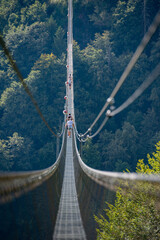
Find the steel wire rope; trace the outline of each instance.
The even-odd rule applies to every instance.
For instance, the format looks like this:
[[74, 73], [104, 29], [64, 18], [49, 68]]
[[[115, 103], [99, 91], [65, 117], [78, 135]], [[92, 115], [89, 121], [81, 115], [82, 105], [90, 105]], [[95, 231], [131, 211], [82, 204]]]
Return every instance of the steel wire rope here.
[[57, 134], [59, 138], [63, 135], [65, 129], [65, 125], [63, 121], [61, 133], [59, 133]]
[[76, 123], [74, 123], [74, 127], [76, 135], [76, 136], [80, 137], [81, 135], [80, 133], [79, 135], [76, 125]]
[[87, 136], [86, 141], [87, 139], [88, 138], [92, 138], [96, 136], [101, 130], [104, 126], [108, 120], [110, 118], [116, 115], [122, 111], [134, 102], [156, 79], [160, 74], [160, 62], [154, 69], [148, 77], [139, 87], [123, 104], [113, 111], [111, 112], [109, 109], [106, 113], [106, 115], [107, 115], [99, 128], [93, 135], [89, 136]]
[[[109, 118], [107, 115], [98, 129], [93, 135], [87, 137], [90, 138], [94, 138], [102, 129], [106, 123], [109, 119]], [[87, 139], [86, 138], [86, 140], [87, 140]]]
[[158, 12], [153, 20], [153, 21], [150, 26], [147, 32], [144, 36], [136, 50], [127, 66], [124, 71], [115, 87], [110, 96], [107, 100], [105, 104], [98, 115], [94, 121], [88, 129], [83, 135], [84, 136], [90, 131], [97, 122], [108, 106], [109, 106], [110, 102], [115, 96], [124, 82], [134, 66], [140, 56], [148, 43], [155, 32], [157, 28], [160, 23], [160, 11], [158, 11]]
[[65, 149], [66, 141], [66, 134], [64, 134], [62, 138], [62, 144], [60, 152], [58, 157], [55, 163], [49, 167], [41, 170], [26, 171], [14, 172], [0, 172], [0, 204], [5, 203], [11, 200], [20, 196], [24, 193], [34, 189], [35, 188], [41, 184], [50, 177], [54, 174], [59, 166], [60, 162], [64, 155], [66, 151]]
[[86, 142], [87, 140], [87, 138], [83, 139], [82, 136], [82, 134], [79, 134], [76, 126], [76, 122], [74, 125], [74, 129], [75, 135], [78, 141], [81, 142]]
[[148, 77], [140, 86], [124, 103], [116, 109], [109, 114], [110, 117], [114, 116], [122, 111], [135, 101], [153, 82], [160, 74], [160, 62], [154, 69]]
[[82, 139], [82, 134], [79, 134], [76, 126], [76, 122], [74, 125], [74, 130], [76, 137], [77, 138], [79, 142], [86, 142], [87, 138], [86, 139]]
[[1, 35], [0, 36], [0, 43], [5, 54], [9, 60], [10, 63], [13, 69], [16, 73], [18, 77], [19, 80], [24, 88], [26, 92], [30, 98], [36, 109], [36, 110], [44, 123], [52, 134], [56, 137], [61, 137], [55, 133], [54, 132], [50, 126], [49, 125], [42, 113], [38, 105], [38, 104], [34, 98], [32, 94], [24, 80], [18, 68], [9, 51]]

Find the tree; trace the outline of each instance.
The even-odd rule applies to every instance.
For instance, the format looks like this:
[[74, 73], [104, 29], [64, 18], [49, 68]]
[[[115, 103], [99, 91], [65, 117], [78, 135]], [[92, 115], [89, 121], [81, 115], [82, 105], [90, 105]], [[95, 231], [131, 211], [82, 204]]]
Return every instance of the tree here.
[[[130, 51], [134, 51], [143, 35], [143, 28], [142, 7], [142, 1], [140, 0], [131, 1], [131, 0], [127, 1], [119, 0], [116, 8], [113, 14], [113, 28], [112, 33], [113, 31], [113, 36], [114, 46], [117, 53], [117, 54], [121, 54], [129, 49]], [[136, 36], [135, 33], [135, 27], [136, 29]]]
[[0, 142], [0, 170], [6, 171], [25, 170], [31, 170], [33, 166], [32, 156], [31, 154], [32, 148], [32, 144], [30, 140], [26, 138], [26, 139], [18, 135], [19, 134], [15, 132], [14, 131], [13, 136], [8, 137], [8, 139], [7, 140], [1, 139]]
[[47, 18], [46, 7], [46, 3], [42, 4], [37, 0], [36, 0], [34, 4], [27, 6], [29, 7], [23, 8], [21, 10], [21, 22], [25, 25], [30, 25], [36, 22], [45, 22]]
[[160, 172], [160, 142], [159, 142], [155, 145], [156, 147], [156, 152], [153, 152], [151, 157], [149, 153], [147, 156], [148, 164], [145, 164], [143, 159], [142, 159], [138, 161], [136, 171], [137, 169], [137, 173], [154, 174], [159, 174]]
[[8, 21], [9, 27], [13, 27], [16, 26], [14, 27], [18, 26], [19, 16], [17, 14], [13, 13], [11, 14], [10, 15]]
[[47, 52], [46, 48], [49, 40], [49, 34], [44, 23], [43, 23], [36, 22], [29, 26], [21, 25], [16, 28], [11, 28], [6, 35], [5, 40], [7, 45], [12, 52], [14, 58], [23, 76], [23, 77], [27, 77], [36, 60], [40, 57], [41, 54]]
[[[151, 195], [146, 194], [146, 189], [150, 191], [154, 192], [153, 186], [147, 185], [141, 183], [136, 185], [135, 191], [132, 189], [128, 189], [127, 192], [119, 188], [116, 194], [116, 200], [114, 205], [108, 204], [108, 209], [105, 210], [106, 215], [107, 219], [103, 216], [99, 217], [94, 217], [99, 225], [99, 229], [97, 229], [97, 240], [115, 240], [120, 239], [135, 240], [133, 239], [142, 240], [148, 240], [152, 239], [157, 240], [160, 238], [160, 211], [156, 204], [157, 198]], [[137, 164], [137, 173], [150, 174], [150, 173], [159, 174], [160, 172], [160, 142], [158, 142], [156, 146], [156, 151], [153, 155], [153, 158], [149, 155], [147, 156], [148, 160], [148, 164], [145, 164], [143, 160], [139, 160]]]
[[51, 15], [49, 19], [48, 20], [47, 24], [48, 30], [51, 35], [52, 39], [55, 33], [57, 28], [57, 24], [55, 20], [52, 15]]
[[104, 6], [104, 2], [100, 2], [102, 3], [102, 6], [99, 6], [97, 4], [94, 8], [94, 13], [90, 15], [89, 14], [90, 21], [94, 23], [94, 25], [95, 25], [101, 28], [106, 27], [107, 29], [110, 28], [111, 22], [111, 12], [108, 11], [108, 6]]
[[65, 49], [66, 51], [66, 47], [65, 34], [64, 29], [63, 31], [62, 27], [58, 27], [58, 28], [53, 39], [53, 50], [56, 56], [60, 57], [62, 54], [62, 53], [66, 52]]
[[0, 71], [0, 96], [6, 88], [9, 87], [10, 83], [10, 80], [7, 75], [5, 71], [1, 70]]
[[6, 0], [1, 0], [0, 5], [0, 21], [1, 23], [0, 30], [2, 33], [6, 25], [9, 15], [13, 13], [16, 9], [18, 0], [17, 2], [17, 0], [4, 1]]
[[[150, 146], [150, 141], [155, 135], [156, 132], [157, 134], [160, 130], [159, 119], [159, 117], [155, 109], [153, 108], [149, 109], [148, 109], [147, 113], [143, 115], [143, 119], [141, 123], [141, 129], [140, 134], [141, 136], [140, 141], [140, 145], [143, 146], [142, 151], [141, 149], [141, 154], [143, 153], [144, 154], [149, 149], [150, 152], [153, 151], [153, 146]], [[144, 155], [139, 155], [142, 157]], [[150, 149], [148, 148], [151, 147]]]
[[100, 154], [96, 145], [97, 144], [93, 145], [91, 139], [88, 139], [84, 145], [82, 149], [83, 153], [82, 157], [84, 161], [87, 165], [92, 167], [95, 168], [100, 169]]
[[38, 150], [38, 155], [37, 160], [39, 164], [39, 168], [42, 169], [43, 169], [49, 166], [53, 165], [53, 164], [55, 161], [56, 150], [56, 146], [54, 142], [53, 141], [51, 142], [47, 142], [47, 144], [42, 147], [42, 148]]
[[[137, 157], [137, 150], [138, 150], [137, 146], [138, 138], [138, 134], [136, 130], [133, 125], [132, 125], [128, 122], [124, 122], [122, 129], [118, 129], [114, 134], [109, 132], [105, 131], [101, 134], [98, 144], [101, 154], [101, 160], [102, 161], [106, 171], [124, 171], [126, 168], [133, 171], [135, 169]], [[102, 137], [103, 133], [105, 135]]]
[[[9, 88], [6, 89], [3, 93], [0, 100], [0, 107], [2, 111], [2, 115], [0, 121], [1, 122], [0, 126], [3, 131], [5, 135], [10, 136], [13, 134], [13, 130], [25, 139], [30, 139], [25, 142], [25, 148], [30, 148], [30, 142], [32, 143], [32, 147], [33, 153], [29, 156], [25, 158], [23, 154], [21, 157], [22, 159], [26, 159], [26, 165], [30, 163], [30, 159], [32, 159], [32, 168], [37, 169], [41, 167], [47, 167], [51, 162], [53, 163], [56, 157], [55, 154], [55, 149], [53, 152], [52, 150], [56, 143], [56, 139], [54, 138], [52, 139], [52, 135], [43, 122], [36, 111], [30, 99], [22, 87], [20, 83], [12, 82]], [[64, 81], [66, 68], [64, 59], [59, 59], [52, 53], [50, 54], [42, 54], [35, 64], [27, 79], [25, 79], [27, 84], [38, 104], [45, 118], [55, 133], [60, 130], [58, 129], [61, 128], [63, 119], [63, 108], [64, 102], [65, 86]], [[45, 163], [43, 163], [44, 158], [44, 154], [51, 156], [51, 150], [52, 152], [52, 158], [45, 158]], [[17, 169], [17, 165], [14, 165], [15, 167]], [[52, 144], [48, 144], [51, 142], [52, 141]]]

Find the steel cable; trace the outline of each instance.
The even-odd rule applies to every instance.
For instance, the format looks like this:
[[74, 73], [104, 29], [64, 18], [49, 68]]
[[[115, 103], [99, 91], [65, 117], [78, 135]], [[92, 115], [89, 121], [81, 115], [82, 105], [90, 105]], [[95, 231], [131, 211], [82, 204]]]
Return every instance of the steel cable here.
[[65, 125], [63, 121], [61, 133], [57, 134], [59, 138], [63, 135], [65, 129]]
[[160, 12], [159, 10], [155, 17], [153, 21], [148, 30], [148, 31], [144, 36], [141, 42], [137, 48], [129, 63], [128, 64], [120, 78], [116, 86], [112, 92], [110, 96], [107, 100], [105, 104], [98, 115], [94, 121], [88, 129], [83, 135], [84, 136], [90, 131], [97, 122], [106, 109], [109, 105], [110, 104], [110, 100], [112, 100], [115, 96], [124, 82], [127, 77], [131, 71], [133, 67], [142, 53], [148, 43], [155, 32], [160, 23]]
[[89, 136], [89, 138], [94, 138], [102, 129], [108, 120], [109, 118], [107, 115], [104, 120], [98, 129], [93, 135]]
[[124, 103], [122, 105], [112, 112], [111, 111], [110, 117], [114, 116], [122, 111], [135, 101], [153, 82], [160, 74], [160, 63], [159, 63], [152, 72], [149, 76], [140, 86]]
[[49, 125], [42, 113], [38, 105], [38, 104], [34, 98], [32, 94], [24, 80], [18, 68], [9, 51], [1, 35], [0, 37], [0, 43], [5, 54], [9, 60], [10, 63], [13, 69], [16, 73], [18, 77], [19, 80], [23, 86], [26, 92], [30, 98], [36, 109], [36, 110], [44, 123], [52, 134], [57, 137], [58, 137], [60, 136], [55, 133], [54, 132]]
[[96, 136], [102, 129], [110, 117], [112, 117], [116, 115], [122, 111], [130, 105], [146, 90], [157, 78], [160, 74], [160, 62], [151, 73], [149, 76], [140, 86], [123, 104], [115, 110], [111, 112], [109, 109], [106, 113], [106, 115], [107, 115], [99, 128], [93, 135], [89, 136], [88, 137], [88, 138], [92, 138]]

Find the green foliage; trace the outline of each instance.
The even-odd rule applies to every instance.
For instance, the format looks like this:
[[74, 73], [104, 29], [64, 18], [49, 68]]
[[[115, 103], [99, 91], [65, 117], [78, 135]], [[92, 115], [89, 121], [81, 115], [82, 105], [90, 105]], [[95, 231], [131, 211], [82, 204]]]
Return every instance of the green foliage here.
[[109, 171], [115, 170], [116, 171], [122, 171], [127, 168], [127, 169], [131, 169], [135, 167], [134, 164], [136, 163], [131, 160], [134, 158], [136, 158], [136, 155], [138, 134], [136, 130], [133, 125], [132, 125], [128, 122], [124, 122], [124, 125], [122, 126], [122, 130], [118, 129], [119, 130], [116, 130], [115, 134], [107, 132], [102, 133], [104, 136], [101, 135], [98, 144], [101, 153], [103, 164], [103, 166]]
[[46, 29], [46, 27], [45, 23], [36, 22], [29, 26], [21, 25], [16, 28], [11, 28], [6, 35], [5, 39], [7, 44], [11, 49], [13, 53], [13, 55], [16, 61], [19, 68], [20, 68], [23, 75], [25, 77], [27, 76], [34, 64], [36, 60], [40, 57], [41, 53], [45, 51], [47, 43], [48, 43], [49, 35]]
[[[125, 51], [128, 49], [132, 51], [134, 51], [137, 46], [139, 42], [139, 40], [143, 35], [143, 13], [142, 6], [143, 2], [140, 0], [130, 1], [120, 1], [122, 0], [118, 1], [117, 7], [113, 15], [113, 23], [114, 21], [113, 28], [114, 28], [113, 35], [113, 39], [115, 43], [117, 51], [117, 53], [122, 53], [121, 50]], [[137, 15], [139, 16], [136, 22], [135, 23], [135, 19]], [[136, 36], [135, 33], [135, 27], [136, 29]], [[130, 31], [128, 31], [128, 30], [130, 26]], [[123, 45], [123, 48], [119, 47]]]
[[142, 173], [151, 174], [151, 173], [158, 174], [160, 173], [160, 143], [159, 141], [156, 145], [156, 152], [153, 152], [152, 157], [148, 154], [147, 157], [148, 160], [148, 164], [145, 164], [143, 159], [139, 160], [137, 164], [137, 168], [136, 169], [138, 173]]
[[[29, 168], [32, 166], [32, 168], [37, 169], [48, 166], [55, 161], [55, 139], [53, 139], [54, 151], [53, 149], [52, 154], [48, 155], [47, 151], [51, 151], [46, 149], [47, 143], [51, 142], [51, 135], [50, 133], [38, 115], [31, 103], [29, 98], [24, 91], [24, 90], [19, 83], [13, 82], [10, 87], [5, 90], [2, 95], [0, 102], [0, 106], [3, 111], [3, 115], [1, 119], [1, 128], [6, 130], [5, 134], [10, 135], [13, 133], [13, 129], [19, 134], [24, 137], [24, 141], [29, 138], [33, 142], [32, 147], [33, 153], [25, 163], [29, 162], [33, 155], [34, 162], [33, 160], [31, 165], [27, 167]], [[65, 64], [64, 59], [60, 60], [55, 55], [51, 54], [43, 54], [35, 64], [33, 69], [26, 80], [27, 83], [38, 103], [43, 114], [53, 129], [54, 125], [57, 129], [53, 131], [58, 131], [59, 127], [61, 128], [61, 126], [63, 119], [62, 108], [63, 110], [63, 100], [65, 85], [63, 82], [65, 75]], [[14, 158], [13, 170], [19, 168]], [[24, 144], [25, 148], [29, 147], [30, 150], [28, 139]], [[46, 156], [45, 161], [42, 152], [46, 152]], [[26, 159], [22, 154], [21, 158]], [[23, 168], [26, 169], [26, 164]], [[20, 155], [18, 155], [19, 160], [20, 159]], [[54, 106], [60, 106], [58, 108]], [[23, 167], [21, 164], [21, 170]]]
[[55, 33], [57, 28], [57, 24], [55, 20], [52, 15], [51, 15], [49, 19], [48, 20], [47, 24], [48, 30], [50, 33], [53, 38], [54, 33]]
[[[157, 199], [151, 195], [146, 194], [146, 190], [151, 192], [152, 191], [154, 192], [153, 186], [142, 184], [137, 184], [136, 189], [128, 189], [126, 193], [123, 189], [118, 189], [116, 196], [116, 200], [114, 205], [108, 204], [108, 209], [105, 210], [106, 218], [102, 216], [100, 218], [94, 217], [99, 225], [99, 229], [97, 229], [97, 239], [113, 240], [122, 239], [134, 240], [135, 239], [140, 240], [144, 239], [147, 240], [153, 239], [158, 240], [160, 237], [160, 232], [159, 228], [160, 222], [160, 211], [156, 203]], [[156, 146], [156, 152], [153, 153], [153, 158], [149, 155], [147, 156], [148, 160], [148, 164], [144, 164], [144, 160], [139, 160], [137, 164], [137, 173], [150, 174], [150, 173], [159, 174], [160, 172], [160, 141]]]
[[6, 74], [7, 73], [3, 70], [0, 70], [0, 96], [6, 88], [9, 87], [10, 83], [10, 80]]
[[22, 8], [21, 11], [21, 22], [24, 24], [30, 25], [36, 22], [45, 22], [47, 17], [46, 8], [46, 3], [42, 4], [38, 1], [36, 0], [35, 3], [25, 8]]
[[26, 141], [28, 141], [28, 140], [21, 137], [16, 132], [10, 137], [8, 137], [8, 140], [0, 140], [0, 169], [4, 171], [15, 170], [25, 170], [30, 169], [32, 168], [32, 164], [30, 155], [31, 153], [31, 143]]
[[89, 14], [90, 21], [94, 23], [94, 25], [95, 25], [101, 28], [102, 27], [110, 28], [111, 26], [111, 12], [109, 12], [107, 7], [109, 6], [105, 5], [107, 6], [104, 6], [104, 2], [101, 2], [101, 4], [95, 6], [94, 9], [94, 13], [90, 15]]
[[85, 163], [89, 166], [93, 166], [91, 167], [99, 169], [100, 167], [100, 151], [99, 153], [98, 148], [96, 144], [94, 146], [92, 143], [91, 139], [88, 139], [85, 143], [82, 149], [83, 153], [83, 159]]
[[97, 239], [113, 240], [122, 239], [135, 240], [133, 239], [141, 240], [145, 239], [146, 240], [155, 239], [155, 240], [160, 238], [160, 233], [159, 228], [160, 220], [159, 211], [155, 209], [155, 204], [153, 200], [150, 201], [147, 197], [142, 191], [137, 194], [132, 193], [134, 192], [128, 192], [125, 196], [122, 190], [118, 190], [116, 196], [115, 206], [108, 204], [108, 208], [109, 207], [106, 211], [107, 219], [103, 217], [99, 218], [95, 217], [101, 229], [97, 230], [98, 235]]
[[8, 21], [9, 28], [10, 27], [14, 27], [18, 26], [18, 24], [19, 16], [17, 14], [13, 13], [11, 14], [10, 15]]
[[49, 142], [40, 149], [38, 151], [38, 156], [37, 160], [39, 164], [39, 168], [43, 169], [47, 167], [52, 165], [55, 161], [55, 153], [56, 155], [55, 150], [56, 150], [55, 148], [55, 144], [52, 140], [52, 142]]
[[58, 28], [53, 39], [53, 52], [59, 57], [65, 52], [66, 46], [65, 34], [64, 30], [60, 27], [58, 27]]
[[[105, 1], [89, 0], [81, 1], [77, 0], [73, 2], [74, 14], [73, 22], [74, 44], [74, 81], [75, 109], [76, 121], [79, 132], [85, 132], [90, 126], [108, 98], [133, 54], [143, 35], [152, 21], [154, 16], [159, 8], [159, 0], [135, 1], [125, 1], [119, 0]], [[22, 74], [33, 93], [49, 123], [57, 129], [61, 126], [63, 117], [62, 113], [64, 104], [63, 97], [65, 95], [66, 63], [67, 1], [22, 0], [24, 1], [12, 0], [8, 1], [0, 0], [0, 12], [1, 32]], [[95, 154], [100, 153], [95, 161], [90, 161], [90, 166], [97, 167], [104, 170], [122, 171], [127, 167], [130, 171], [135, 171], [137, 156], [143, 159], [147, 152], [153, 152], [153, 145], [160, 140], [160, 125], [159, 102], [160, 90], [156, 82], [152, 87], [152, 91], [148, 90], [122, 115], [117, 116], [109, 121], [101, 132], [92, 142], [89, 148], [95, 147]], [[40, 121], [28, 97], [20, 85], [16, 83], [17, 78], [4, 54], [0, 50], [0, 92], [1, 96], [0, 109], [0, 130], [4, 135], [0, 138], [5, 140], [7, 136], [12, 136], [14, 132], [33, 142], [33, 155], [38, 166], [44, 166], [41, 160], [47, 152], [47, 147], [51, 142], [50, 135]], [[115, 102], [116, 107], [123, 103], [144, 80], [159, 61], [160, 38], [157, 31], [141, 57], [128, 77], [116, 97]], [[98, 127], [99, 121], [93, 132]], [[35, 161], [32, 166], [36, 167]]]
[[5, 27], [7, 21], [10, 14], [15, 11], [17, 0], [11, 0], [9, 1], [1, 0], [0, 5], [0, 23], [1, 21], [0, 31], [2, 32], [4, 27]]

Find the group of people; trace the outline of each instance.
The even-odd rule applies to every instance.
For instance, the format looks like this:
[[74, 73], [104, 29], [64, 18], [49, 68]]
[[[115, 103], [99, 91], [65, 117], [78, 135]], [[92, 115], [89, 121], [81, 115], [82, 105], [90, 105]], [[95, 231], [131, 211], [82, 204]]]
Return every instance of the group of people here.
[[74, 128], [73, 118], [70, 113], [69, 114], [66, 120], [66, 125], [68, 132], [68, 137], [71, 137], [71, 133], [73, 126]]
[[[69, 112], [68, 118], [67, 116], [66, 121], [66, 125], [68, 132], [68, 137], [71, 137], [71, 131], [74, 126], [73, 119], [73, 118]], [[70, 73], [69, 75], [68, 81], [69, 87], [69, 89], [71, 89], [72, 79], [72, 77]]]

